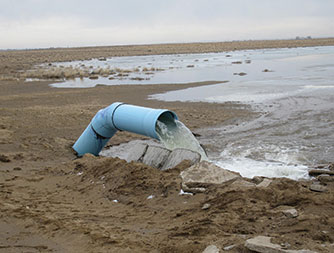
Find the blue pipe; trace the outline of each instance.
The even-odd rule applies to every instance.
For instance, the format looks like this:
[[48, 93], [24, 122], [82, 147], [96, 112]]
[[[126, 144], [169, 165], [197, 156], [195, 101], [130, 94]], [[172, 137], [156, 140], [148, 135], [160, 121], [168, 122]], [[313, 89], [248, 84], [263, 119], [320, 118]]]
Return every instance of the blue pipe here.
[[126, 104], [118, 102], [116, 102], [105, 108], [100, 110], [99, 110], [90, 123], [78, 139], [73, 146], [73, 148], [76, 152], [78, 156], [82, 156], [88, 152], [97, 156], [110, 139], [118, 130], [123, 131], [127, 131], [143, 135], [157, 139], [159, 139], [156, 132], [156, 125], [158, 120], [166, 124], [173, 121], [178, 118], [174, 112], [164, 109], [155, 109]]

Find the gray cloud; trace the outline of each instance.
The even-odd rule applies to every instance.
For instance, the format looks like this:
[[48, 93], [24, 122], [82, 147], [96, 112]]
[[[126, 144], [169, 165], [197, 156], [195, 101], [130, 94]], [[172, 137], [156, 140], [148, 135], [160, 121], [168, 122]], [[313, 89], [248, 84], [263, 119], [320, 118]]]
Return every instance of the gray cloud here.
[[283, 38], [288, 38], [296, 36], [333, 36], [334, 26], [334, 0], [282, 0], [278, 1], [268, 0], [249, 1], [245, 0], [171, 0], [167, 1], [147, 0], [138, 1], [134, 0], [97, 0], [93, 1], [81, 0], [52, 0], [0, 0], [0, 48], [12, 48], [66, 46], [101, 45], [137, 43], [181, 42], [244, 39]]

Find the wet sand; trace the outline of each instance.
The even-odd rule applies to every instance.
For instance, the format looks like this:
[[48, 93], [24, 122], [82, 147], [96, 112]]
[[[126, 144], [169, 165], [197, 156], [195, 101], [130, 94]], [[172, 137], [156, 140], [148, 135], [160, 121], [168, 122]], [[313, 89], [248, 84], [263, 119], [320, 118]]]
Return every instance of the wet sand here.
[[[77, 160], [71, 149], [72, 145], [98, 110], [116, 101], [157, 108], [167, 108], [176, 112], [181, 120], [194, 132], [203, 127], [241, 122], [255, 116], [246, 105], [227, 103], [221, 104], [166, 102], [146, 99], [148, 95], [166, 91], [211, 84], [216, 82], [180, 84], [133, 86], [101, 86], [85, 89], [55, 89], [48, 86], [51, 82], [25, 82], [15, 79], [20, 71], [25, 71], [40, 63], [129, 55], [214, 52], [242, 49], [325, 45], [334, 45], [334, 39], [320, 39], [316, 40], [257, 41], [214, 43], [177, 44], [38, 50], [10, 51], [0, 51], [0, 75], [5, 76], [0, 83], [0, 252], [202, 252], [209, 244], [214, 244], [222, 249], [227, 246], [236, 245], [228, 252], [248, 252], [244, 246], [245, 240], [258, 235], [266, 235], [274, 238], [274, 242], [288, 245], [288, 249], [308, 249], [320, 252], [333, 252], [334, 248], [334, 183], [327, 182], [327, 192], [316, 192], [308, 190], [312, 182], [297, 182], [286, 179], [275, 179], [267, 189], [250, 188], [240, 185], [220, 185], [210, 187], [208, 191], [192, 196], [180, 195], [180, 182], [179, 173], [187, 164], [183, 164], [168, 172], [161, 172], [139, 163], [128, 163], [119, 159], [88, 156]], [[130, 140], [144, 137], [120, 131], [111, 140], [109, 145], [115, 145]], [[280, 210], [287, 205], [298, 210], [298, 218], [287, 218]], [[210, 204], [210, 209], [202, 210], [205, 203]], [[153, 200], [146, 198], [154, 194]]]

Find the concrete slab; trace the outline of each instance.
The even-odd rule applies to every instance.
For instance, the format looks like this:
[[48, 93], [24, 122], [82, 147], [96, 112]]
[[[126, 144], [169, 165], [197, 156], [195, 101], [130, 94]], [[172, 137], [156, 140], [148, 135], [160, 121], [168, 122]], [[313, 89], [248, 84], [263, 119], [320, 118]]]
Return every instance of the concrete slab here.
[[198, 163], [200, 161], [201, 157], [202, 156], [198, 153], [187, 149], [179, 148], [173, 150], [167, 159], [165, 163], [162, 167], [161, 170], [167, 170], [173, 168], [183, 161], [185, 160], [189, 160], [191, 163], [192, 164]]
[[247, 240], [245, 244], [245, 247], [252, 251], [264, 253], [272, 253], [270, 252], [279, 253], [283, 252], [282, 253], [286, 252], [286, 251], [282, 249], [280, 245], [275, 244], [271, 243], [271, 239], [270, 237], [262, 236], [257, 236], [257, 237], [250, 239]]
[[315, 253], [314, 251], [306, 250], [291, 250], [283, 249], [280, 245], [271, 243], [271, 238], [266, 236], [257, 236], [257, 237], [250, 239], [246, 240], [245, 247], [252, 251], [263, 253]]
[[208, 248], [207, 246], [203, 252], [204, 253], [219, 253], [220, 251], [218, 247], [214, 245], [209, 245]]
[[257, 187], [262, 188], [266, 188], [271, 184], [272, 180], [271, 179], [265, 178], [262, 182], [257, 185]]
[[256, 187], [256, 184], [248, 181], [241, 178], [239, 178], [231, 184], [231, 186], [243, 188], [249, 188]]
[[134, 145], [129, 149], [128, 154], [125, 160], [128, 162], [135, 161], [141, 161], [146, 152], [147, 148], [148, 150], [148, 145], [143, 143], [138, 143]]
[[160, 169], [164, 164], [171, 152], [171, 151], [165, 148], [156, 146], [148, 146], [145, 154], [142, 160], [143, 163], [152, 167]]
[[213, 184], [222, 184], [236, 179], [241, 178], [239, 173], [232, 172], [219, 167], [212, 163], [205, 161], [196, 164], [181, 172], [180, 177], [181, 175], [182, 181], [182, 186], [186, 188], [187, 191], [195, 190], [200, 188], [204, 188], [208, 185]]
[[315, 183], [314, 183], [310, 185], [309, 188], [311, 191], [318, 192], [327, 192], [328, 190], [326, 186]]

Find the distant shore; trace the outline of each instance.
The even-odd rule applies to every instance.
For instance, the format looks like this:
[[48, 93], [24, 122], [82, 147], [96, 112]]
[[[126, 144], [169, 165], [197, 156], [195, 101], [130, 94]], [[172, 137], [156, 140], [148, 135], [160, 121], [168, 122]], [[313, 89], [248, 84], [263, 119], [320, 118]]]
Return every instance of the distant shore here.
[[238, 41], [219, 42], [197, 43], [177, 43], [163, 44], [141, 45], [104, 46], [92, 47], [64, 48], [37, 49], [25, 50], [0, 51], [0, 78], [6, 76], [15, 77], [15, 73], [19, 71], [24, 71], [30, 69], [35, 65], [45, 63], [70, 61], [79, 60], [86, 60], [94, 58], [143, 55], [172, 54], [208, 53], [223, 52], [252, 49], [277, 48], [309, 47], [316, 46], [327, 46], [334, 45], [334, 38], [319, 38], [317, 39], [271, 40], [260, 40]]

